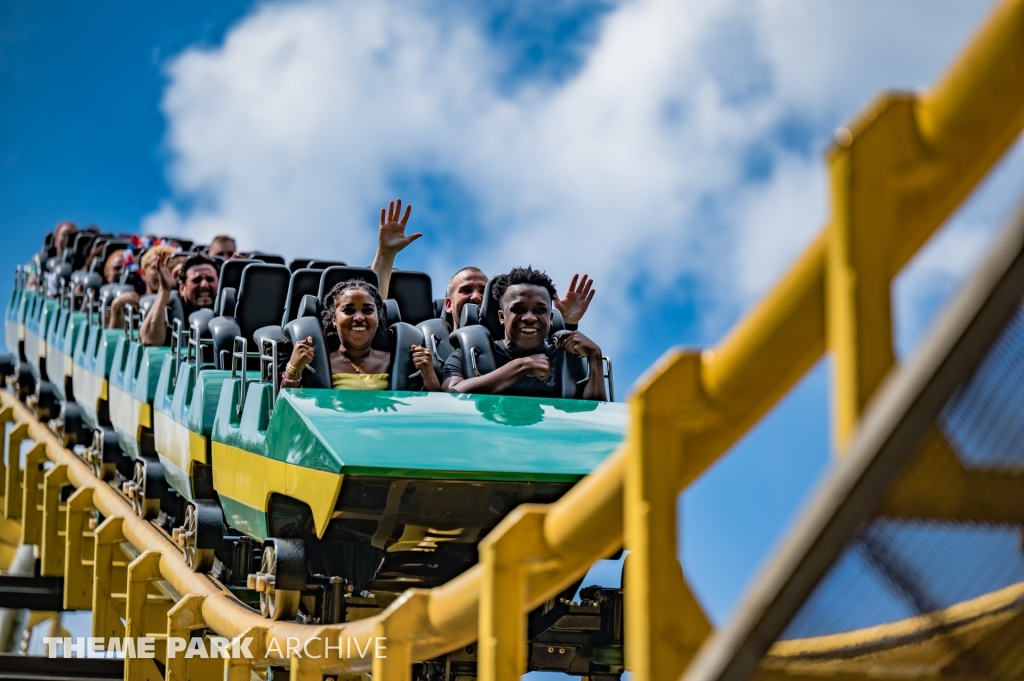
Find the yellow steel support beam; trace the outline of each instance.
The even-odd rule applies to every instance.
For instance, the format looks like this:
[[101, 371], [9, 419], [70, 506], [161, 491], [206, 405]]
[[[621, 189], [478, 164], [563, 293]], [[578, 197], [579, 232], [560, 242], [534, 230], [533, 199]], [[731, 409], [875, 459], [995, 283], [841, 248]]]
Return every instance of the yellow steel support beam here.
[[94, 533], [88, 530], [87, 516], [91, 518], [94, 507], [92, 501], [93, 492], [91, 488], [82, 488], [75, 491], [69, 498], [67, 504], [66, 539], [64, 575], [64, 610], [86, 610], [91, 608], [93, 589], [92, 585], [94, 560], [95, 556]]
[[[192, 679], [199, 680], [221, 676], [223, 661], [216, 657], [204, 658], [200, 656], [186, 657], [187, 650], [173, 650], [168, 642], [165, 671], [165, 681], [188, 681]], [[202, 607], [205, 597], [197, 595], [186, 595], [167, 612], [167, 640], [190, 641], [194, 631], [205, 629], [206, 623], [202, 616]]]
[[[160, 567], [161, 556], [159, 552], [147, 551], [140, 554], [128, 567], [126, 602], [125, 637], [136, 641], [136, 646], [144, 638], [155, 639], [152, 651], [156, 659], [166, 659], [166, 633], [155, 634], [154, 623], [150, 621], [153, 613], [150, 612], [150, 582], [161, 578]], [[125, 681], [164, 681], [152, 658], [137, 654], [125, 658], [124, 673]]]
[[121, 613], [115, 602], [114, 595], [123, 593], [126, 587], [124, 579], [120, 578], [123, 574], [123, 570], [117, 570], [115, 563], [116, 546], [125, 540], [122, 517], [109, 517], [97, 527], [95, 534], [95, 551], [93, 563], [92, 624], [92, 636], [106, 638], [119, 638], [125, 636], [125, 629], [121, 622]]
[[24, 469], [22, 494], [23, 500], [21, 515], [22, 523], [21, 544], [40, 544], [41, 538], [42, 512], [42, 493], [40, 487], [40, 479], [43, 474], [41, 467], [46, 458], [45, 444], [37, 443], [26, 453], [26, 464]]
[[688, 448], [687, 430], [705, 425], [702, 420], [710, 411], [700, 388], [700, 354], [691, 352], [673, 351], [641, 379], [640, 385], [630, 403], [631, 417], [626, 456], [624, 508], [624, 543], [629, 552], [624, 576], [625, 602], [626, 664], [637, 681], [677, 677], [710, 631], [710, 624], [686, 583], [678, 558], [677, 496], [676, 481], [679, 468]]
[[[1024, 0], [1007, 0], [1001, 3], [936, 88], [913, 101], [914, 136], [919, 137], [923, 155], [900, 182], [893, 224], [899, 226], [888, 238], [888, 272], [897, 273], [966, 197], [1024, 129], [1024, 79], [1020, 78], [1020, 64], [1024, 63]], [[816, 240], [780, 281], [704, 360], [702, 385], [710, 401], [721, 409], [721, 425], [701, 435], [695, 455], [689, 455], [679, 483], [680, 490], [696, 478], [758, 420], [819, 360], [825, 350], [825, 272], [827, 240], [824, 234]], [[849, 127], [859, 131], [866, 123], [856, 122]]]
[[512, 681], [527, 672], [527, 579], [531, 569], [550, 567], [537, 564], [543, 561], [552, 561], [553, 557], [543, 535], [543, 527], [547, 511], [546, 505], [524, 504], [516, 508], [490, 533], [481, 541], [478, 548], [483, 572], [480, 598], [478, 652], [478, 678], [482, 681]]
[[63, 576], [64, 572], [66, 531], [61, 527], [66, 518], [66, 509], [61, 507], [60, 498], [62, 489], [69, 484], [68, 467], [64, 464], [58, 464], [46, 472], [44, 479], [40, 572], [44, 576]]
[[3, 513], [6, 518], [16, 520], [21, 518], [22, 495], [21, 484], [20, 452], [22, 443], [29, 438], [29, 428], [27, 423], [19, 423], [12, 428], [7, 437], [6, 452], [6, 460], [4, 468], [4, 487], [5, 491]]
[[382, 655], [377, 656], [373, 650], [372, 675], [373, 681], [411, 681], [411, 667], [414, 661], [412, 641], [423, 632], [430, 630], [428, 608], [430, 594], [428, 590], [410, 589], [405, 592], [383, 612], [375, 632], [374, 642], [383, 641], [386, 648]]
[[[242, 631], [232, 639], [232, 650], [248, 650], [252, 657], [250, 658], [243, 655], [231, 656], [224, 660], [224, 672], [223, 677], [225, 681], [251, 681], [255, 666], [265, 666], [264, 661], [267, 655], [265, 643], [267, 639], [267, 627], [251, 627]], [[243, 646], [248, 640], [249, 644], [247, 648]]]

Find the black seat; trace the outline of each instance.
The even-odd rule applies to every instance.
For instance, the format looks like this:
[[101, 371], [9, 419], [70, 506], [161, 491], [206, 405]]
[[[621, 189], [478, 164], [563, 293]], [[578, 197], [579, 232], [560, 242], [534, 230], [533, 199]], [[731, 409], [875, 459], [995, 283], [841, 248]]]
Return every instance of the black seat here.
[[91, 262], [90, 270], [102, 274], [106, 262], [110, 255], [116, 251], [124, 249], [128, 247], [129, 241], [111, 239], [104, 242], [101, 254]]
[[150, 294], [140, 297], [139, 306], [139, 310], [140, 318], [145, 319], [157, 297], [157, 294]]
[[317, 296], [322, 304], [331, 289], [339, 283], [349, 280], [358, 279], [370, 283], [379, 288], [378, 276], [371, 268], [340, 266], [332, 266], [322, 270]]
[[224, 316], [233, 317], [236, 304], [236, 288], [228, 287], [222, 290], [217, 300], [217, 316]]
[[258, 260], [270, 264], [276, 264], [285, 265], [285, 260], [283, 256], [278, 255], [266, 254], [258, 252], [254, 252], [249, 255], [249, 259]]
[[401, 312], [403, 321], [415, 325], [425, 320], [436, 317], [432, 295], [432, 286], [430, 276], [423, 272], [402, 270], [392, 272], [389, 288], [389, 296], [398, 302]]
[[251, 259], [228, 259], [220, 266], [217, 291], [218, 298], [222, 290], [229, 287], [238, 290], [241, 280], [243, 271], [247, 265], [259, 262]]
[[293, 271], [289, 283], [284, 319], [284, 323], [290, 322], [298, 316], [299, 305], [305, 295], [317, 296], [319, 292], [320, 279], [323, 271], [309, 268], [302, 268]]
[[324, 334], [318, 318], [314, 316], [301, 316], [284, 325], [284, 332], [293, 345], [307, 338], [312, 338], [313, 350], [313, 357], [308, 369], [304, 370], [300, 379], [302, 387], [313, 388], [331, 388], [331, 373], [327, 340]]
[[435, 370], [439, 379], [443, 376], [443, 366], [452, 352], [453, 348], [449, 340], [450, 329], [443, 319], [433, 318], [420, 322], [417, 326], [423, 336], [423, 346], [429, 349], [432, 353]]
[[242, 336], [249, 340], [251, 352], [258, 351], [253, 335], [256, 330], [266, 326], [279, 324], [284, 310], [290, 273], [285, 265], [250, 263], [243, 269], [237, 294], [233, 317], [219, 316], [209, 321], [209, 328], [214, 340], [215, 360], [219, 369], [230, 368], [229, 356], [236, 336]]
[[98, 299], [99, 305], [103, 308], [108, 308], [116, 297], [123, 293], [132, 292], [135, 290], [132, 286], [113, 283], [100, 286], [99, 290]]
[[312, 269], [318, 269], [322, 270], [336, 266], [345, 267], [346, 263], [339, 261], [319, 260], [313, 259], [305, 267]]
[[308, 268], [309, 263], [313, 261], [313, 259], [303, 258], [292, 259], [289, 263], [289, 269], [293, 272], [297, 271], [296, 270]]
[[486, 326], [479, 324], [470, 324], [459, 328], [450, 334], [449, 339], [452, 346], [463, 350], [463, 369], [465, 377], [474, 377], [494, 371], [497, 367], [494, 354], [492, 337]]
[[72, 264], [73, 269], [78, 270], [82, 268], [97, 236], [95, 232], [81, 231], [76, 234], [73, 247]]
[[423, 344], [423, 335], [421, 330], [407, 323], [401, 322], [396, 322], [389, 327], [389, 335], [391, 355], [391, 361], [389, 369], [389, 389], [399, 391], [423, 391], [423, 381], [422, 372], [413, 364], [411, 346]]

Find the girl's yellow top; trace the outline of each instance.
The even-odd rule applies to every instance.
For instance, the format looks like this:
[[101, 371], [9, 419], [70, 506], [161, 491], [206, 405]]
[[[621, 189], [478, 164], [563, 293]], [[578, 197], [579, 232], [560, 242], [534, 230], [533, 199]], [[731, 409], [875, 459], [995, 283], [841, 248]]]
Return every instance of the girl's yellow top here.
[[361, 374], [340, 373], [336, 374], [332, 374], [332, 388], [340, 390], [359, 390], [368, 391], [387, 390], [389, 386], [389, 374]]

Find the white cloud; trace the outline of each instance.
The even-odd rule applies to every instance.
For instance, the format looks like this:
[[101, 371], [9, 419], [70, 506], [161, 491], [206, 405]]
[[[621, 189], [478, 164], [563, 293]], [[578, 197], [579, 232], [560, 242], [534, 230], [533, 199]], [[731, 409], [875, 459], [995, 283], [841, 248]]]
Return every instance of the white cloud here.
[[[360, 262], [371, 258], [376, 210], [394, 191], [395, 178], [432, 174], [450, 178], [472, 201], [471, 231], [445, 231], [471, 207], [448, 204], [432, 212], [432, 222], [416, 224], [431, 236], [415, 245], [437, 281], [470, 261], [494, 272], [525, 261], [547, 268], [562, 285], [577, 268], [596, 275], [600, 293], [592, 315], [614, 350], [613, 326], [625, 330], [637, 306], [624, 308], [630, 284], [642, 283], [647, 302], [670, 291], [680, 277], [697, 278], [715, 292], [715, 305], [734, 311], [764, 291], [823, 224], [828, 210], [823, 155], [830, 131], [882, 88], [927, 86], [942, 72], [992, 5], [989, 0], [829, 2], [810, 0], [639, 0], [615, 5], [605, 16], [578, 72], [562, 82], [529, 82], [510, 90], [499, 83], [507, 56], [489, 42], [478, 21], [446, 4], [310, 0], [261, 6], [231, 31], [220, 48], [187, 50], [168, 65], [169, 82], [163, 104], [169, 122], [170, 180], [179, 202], [167, 202], [147, 218], [146, 229], [203, 238], [222, 231], [236, 234], [244, 245], [292, 255], [315, 254]], [[430, 196], [405, 196], [415, 205], [431, 201]]]

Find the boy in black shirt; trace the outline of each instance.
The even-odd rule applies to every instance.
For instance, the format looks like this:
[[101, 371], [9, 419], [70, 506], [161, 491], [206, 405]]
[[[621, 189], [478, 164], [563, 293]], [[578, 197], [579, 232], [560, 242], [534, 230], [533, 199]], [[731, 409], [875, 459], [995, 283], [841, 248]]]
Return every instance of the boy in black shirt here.
[[493, 295], [500, 304], [499, 319], [505, 330], [504, 338], [494, 342], [495, 370], [480, 376], [467, 378], [464, 374], [462, 349], [456, 349], [445, 364], [442, 388], [446, 391], [468, 393], [497, 393], [509, 395], [562, 397], [562, 390], [551, 369], [560, 354], [569, 353], [583, 357], [590, 363], [590, 378], [583, 392], [583, 399], [606, 400], [601, 350], [594, 342], [578, 331], [562, 335], [556, 345], [548, 341], [552, 318], [552, 302], [557, 296], [553, 283], [545, 273], [527, 267], [513, 269], [510, 273], [497, 277], [492, 287]]

